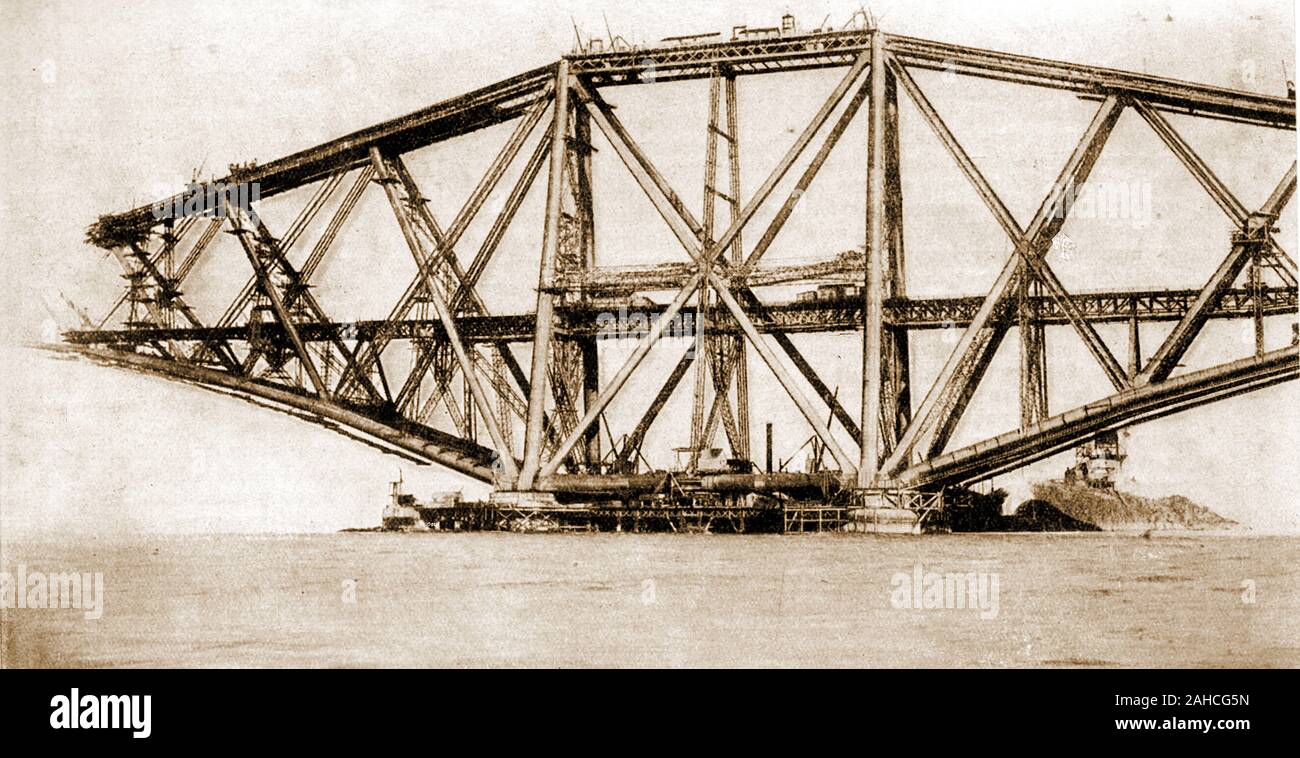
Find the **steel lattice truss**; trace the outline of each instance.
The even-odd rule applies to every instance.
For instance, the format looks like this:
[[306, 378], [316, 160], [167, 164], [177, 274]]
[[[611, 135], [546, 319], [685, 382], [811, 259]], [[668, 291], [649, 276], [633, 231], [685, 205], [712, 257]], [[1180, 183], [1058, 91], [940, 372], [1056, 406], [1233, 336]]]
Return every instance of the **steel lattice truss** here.
[[[1294, 131], [1295, 101], [1144, 75], [981, 50], [861, 30], [638, 51], [578, 55], [277, 161], [236, 171], [222, 183], [258, 182], [263, 198], [314, 184], [312, 197], [280, 235], [250, 213], [157, 221], [150, 205], [100, 220], [101, 237], [122, 265], [128, 289], [102, 322], [65, 334], [71, 348], [109, 362], [250, 396], [352, 429], [417, 460], [442, 464], [508, 490], [599, 490], [601, 480], [633, 482], [646, 433], [681, 384], [694, 385], [688, 440], [694, 464], [721, 429], [734, 456], [750, 458], [749, 351], [756, 354], [794, 403], [833, 462], [839, 482], [860, 488], [933, 486], [972, 481], [1043, 458], [1100, 432], [1297, 377], [1297, 346], [1264, 351], [1263, 318], [1297, 311], [1296, 263], [1273, 237], [1275, 222], [1296, 188], [1294, 159], [1262, 208], [1245, 208], [1165, 118], [1171, 112]], [[1226, 257], [1200, 289], [1068, 293], [1047, 256], [1117, 121], [1127, 111], [1147, 124], [1237, 227]], [[955, 74], [1074, 92], [1098, 106], [1029, 224], [1019, 225], [912, 76], [912, 70], [940, 68]], [[1013, 249], [985, 297], [910, 298], [905, 284], [897, 107], [900, 90], [911, 101], [1005, 233]], [[311, 292], [312, 279], [365, 192], [382, 192], [418, 272], [383, 320], [338, 322]], [[867, 232], [862, 249], [814, 265], [761, 266], [763, 258], [855, 115], [862, 112], [868, 125]], [[704, 79], [710, 86], [703, 214], [689, 209], [601, 93], [605, 88]], [[841, 69], [838, 84], [750, 198], [741, 198], [737, 77], [815, 68]], [[683, 249], [682, 263], [631, 269], [597, 265], [592, 157], [594, 131], [602, 135]], [[515, 128], [452, 220], [436, 220], [403, 155], [503, 122]], [[492, 314], [477, 289], [527, 193], [544, 172], [547, 197], [532, 312]], [[1020, 429], [967, 447], [949, 450], [950, 439], [1004, 337], [1014, 328], [1020, 343]], [[1111, 397], [1054, 415], [1047, 405], [1044, 326], [1069, 325], [1115, 389]], [[697, 327], [694, 346], [681, 356], [629, 435], [613, 440], [604, 414], [665, 332], [683, 314]], [[219, 320], [205, 324], [185, 300], [182, 286], [218, 232], [236, 236], [249, 264], [247, 281]], [[862, 406], [846, 409], [789, 335], [810, 332], [857, 332], [863, 339]], [[1177, 375], [1174, 370], [1208, 320], [1253, 318], [1257, 337], [1254, 357]], [[634, 303], [651, 318], [618, 336], [636, 344], [613, 375], [601, 376], [597, 312]], [[914, 330], [958, 327], [962, 333], [930, 388], [913, 387], [908, 337]], [[757, 287], [831, 281], [846, 285], [814, 299], [765, 303]], [[481, 243], [471, 250], [462, 238], [499, 186], [510, 188]], [[1122, 365], [1095, 330], [1104, 322], [1127, 323], [1132, 336], [1127, 365]], [[1173, 330], [1145, 361], [1137, 344], [1137, 324], [1170, 321]], [[406, 376], [388, 376], [381, 356], [396, 341], [412, 345], [414, 364]], [[289, 262], [305, 230], [334, 207], [301, 266]], [[775, 191], [805, 157], [793, 189], [782, 198]], [[771, 202], [776, 211], [764, 229], [750, 223]], [[638, 296], [649, 290], [675, 293], [665, 305]], [[857, 445], [847, 448], [832, 426], [840, 425]], [[513, 352], [520, 343], [533, 347], [526, 362]]]

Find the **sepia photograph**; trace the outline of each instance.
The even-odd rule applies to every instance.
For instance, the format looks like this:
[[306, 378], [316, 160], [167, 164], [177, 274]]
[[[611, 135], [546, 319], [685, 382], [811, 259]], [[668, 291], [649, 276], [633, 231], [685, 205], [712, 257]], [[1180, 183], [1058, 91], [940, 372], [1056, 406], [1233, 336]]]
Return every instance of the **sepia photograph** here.
[[[7, 301], [0, 318], [0, 667], [8, 670], [283, 669], [1294, 669], [1300, 666], [1300, 344], [1297, 285], [1295, 4], [1282, 0], [848, 1], [411, 0], [2, 0], [0, 214]], [[1109, 693], [1102, 729], [1250, 730], [1245, 690], [1207, 686], [1176, 692], [1153, 677], [1150, 689]], [[106, 723], [148, 739], [149, 700], [87, 684], [38, 703], [50, 730]], [[1119, 724], [1156, 706], [1173, 725]]]

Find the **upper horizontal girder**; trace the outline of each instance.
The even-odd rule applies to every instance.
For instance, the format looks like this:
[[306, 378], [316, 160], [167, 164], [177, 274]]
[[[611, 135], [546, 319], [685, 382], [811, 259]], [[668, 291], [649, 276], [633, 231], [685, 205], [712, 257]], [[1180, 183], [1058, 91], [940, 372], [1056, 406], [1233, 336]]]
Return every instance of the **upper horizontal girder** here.
[[[1116, 69], [1037, 58], [896, 35], [885, 35], [885, 50], [901, 58], [905, 64], [939, 68], [961, 75], [1008, 80], [1018, 83], [1101, 95], [1115, 93], [1131, 96], [1161, 107], [1284, 128], [1295, 128], [1295, 102], [1290, 100]], [[719, 65], [738, 75], [845, 66], [868, 48], [870, 31], [846, 31], [722, 43], [575, 56], [570, 59], [574, 74], [590, 76], [597, 85], [706, 78]]]
[[[908, 66], [939, 68], [959, 74], [1072, 91], [1099, 96], [1115, 93], [1139, 99], [1159, 108], [1280, 128], [1295, 127], [1295, 104], [1293, 100], [1114, 69], [1037, 58], [894, 35], [885, 35], [886, 49]], [[327, 174], [364, 165], [371, 147], [378, 147], [388, 154], [400, 154], [513, 119], [548, 92], [558, 65], [549, 64], [402, 116], [220, 179], [218, 183], [258, 182], [264, 198], [319, 180]], [[868, 31], [848, 31], [678, 47], [664, 47], [566, 57], [573, 74], [597, 86], [707, 78], [718, 65], [738, 75], [847, 66], [867, 48]], [[116, 226], [148, 229], [157, 224], [151, 203], [105, 219]], [[174, 202], [180, 195], [159, 202]]]
[[[276, 160], [240, 171], [218, 180], [217, 184], [259, 183], [261, 197], [266, 198], [319, 180], [330, 174], [364, 165], [369, 161], [369, 148], [378, 146], [388, 154], [400, 154], [516, 118], [539, 99], [545, 97], [554, 75], [554, 65], [547, 65], [389, 121], [384, 122]], [[148, 229], [158, 223], [153, 214], [155, 205], [171, 205], [183, 197], [178, 195], [110, 217], [111, 223]]]

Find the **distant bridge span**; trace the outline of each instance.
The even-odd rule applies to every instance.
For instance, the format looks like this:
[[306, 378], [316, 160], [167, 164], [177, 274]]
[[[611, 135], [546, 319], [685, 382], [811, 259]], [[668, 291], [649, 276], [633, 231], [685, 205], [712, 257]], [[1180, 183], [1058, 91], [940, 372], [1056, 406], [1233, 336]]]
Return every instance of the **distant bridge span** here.
[[[205, 188], [257, 182], [262, 199], [300, 189], [306, 203], [278, 236], [254, 210], [230, 203], [223, 214], [161, 217], [158, 208], [185, 208], [193, 192], [99, 219], [87, 236], [118, 258], [128, 288], [103, 320], [66, 333], [64, 349], [101, 361], [258, 399], [360, 432], [377, 445], [508, 489], [582, 492], [627, 489], [657, 478], [640, 465], [645, 436], [681, 384], [692, 385], [692, 413], [680, 433], [693, 470], [721, 432], [733, 457], [751, 461], [750, 351], [766, 366], [835, 464], [802, 484], [831, 479], [853, 488], [934, 488], [984, 479], [1066, 449], [1098, 433], [1293, 379], [1300, 368], [1296, 345], [1266, 350], [1265, 321], [1297, 313], [1297, 264], [1275, 237], [1277, 220], [1296, 190], [1295, 155], [1278, 156], [1280, 182], [1261, 208], [1247, 209], [1174, 128], [1167, 114], [1224, 120], [1262, 129], [1295, 130], [1295, 101], [1124, 71], [951, 45], [860, 28], [578, 55], [269, 163], [242, 167]], [[1227, 255], [1199, 288], [1069, 293], [1051, 268], [1049, 252], [1116, 123], [1125, 114], [1148, 125], [1235, 227]], [[1097, 108], [1029, 224], [1021, 227], [911, 74], [922, 69], [1075, 93]], [[986, 296], [917, 298], [907, 295], [898, 124], [899, 90], [910, 100], [1008, 238], [1008, 253]], [[336, 321], [312, 292], [311, 280], [367, 191], [382, 192], [419, 272], [382, 320]], [[867, 120], [866, 233], [861, 249], [807, 264], [771, 267], [761, 260], [857, 114]], [[601, 93], [608, 88], [700, 79], [710, 88], [701, 215], [684, 203]], [[737, 79], [816, 68], [835, 72], [839, 82], [752, 195], [742, 197]], [[615, 268], [627, 251], [596, 250], [593, 139], [598, 132], [683, 249], [683, 263]], [[453, 220], [436, 220], [402, 156], [501, 123], [514, 127]], [[477, 288], [531, 187], [546, 175], [540, 264], [526, 310], [493, 314]], [[1014, 331], [1019, 345], [1019, 428], [968, 447], [949, 449], [949, 441], [1004, 338]], [[1062, 413], [1048, 410], [1044, 329], [1068, 325], [1114, 389], [1112, 395]], [[186, 301], [184, 283], [223, 230], [235, 239], [249, 266], [247, 280], [223, 314], [201, 314]], [[656, 343], [686, 316], [694, 340], [631, 428], [619, 429], [606, 412]], [[861, 408], [848, 409], [789, 335], [836, 332], [861, 335]], [[1254, 356], [1180, 374], [1184, 355], [1211, 319], [1242, 319], [1254, 323]], [[961, 333], [930, 388], [912, 385], [910, 333], [940, 327]], [[603, 375], [600, 346], [606, 337], [635, 341], [631, 354], [612, 375]], [[1122, 365], [1095, 327], [1107, 321], [1129, 325], [1128, 365]], [[1149, 357], [1143, 358], [1137, 328], [1146, 321], [1168, 321], [1173, 329]], [[600, 313], [635, 310], [646, 319], [614, 336], [604, 333]], [[464, 236], [492, 196], [502, 202], [485, 236], [472, 246]], [[755, 490], [803, 476], [754, 471], [747, 480]], [[798, 285], [819, 287], [795, 299], [759, 295]], [[395, 374], [394, 345], [412, 355], [410, 372]], [[776, 212], [761, 230], [752, 219], [768, 207]], [[513, 351], [519, 343], [532, 346], [526, 364]]]

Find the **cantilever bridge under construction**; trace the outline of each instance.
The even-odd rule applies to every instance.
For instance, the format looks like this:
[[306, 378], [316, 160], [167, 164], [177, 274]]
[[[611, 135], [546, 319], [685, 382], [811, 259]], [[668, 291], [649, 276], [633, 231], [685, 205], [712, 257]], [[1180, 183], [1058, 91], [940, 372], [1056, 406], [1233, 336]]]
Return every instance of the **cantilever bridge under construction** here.
[[[299, 190], [302, 211], [281, 230], [245, 203], [230, 202], [221, 214], [158, 214], [157, 207], [185, 207], [185, 195], [99, 219], [89, 237], [117, 256], [127, 288], [105, 319], [65, 333], [66, 348], [117, 365], [239, 394], [362, 434], [371, 444], [490, 483], [498, 490], [570, 500], [627, 497], [662, 487], [665, 473], [647, 468], [642, 444], [675, 392], [691, 394], [690, 410], [668, 432], [684, 454], [680, 471], [695, 489], [729, 493], [926, 492], [976, 482], [1060, 452], [1105, 432], [1296, 378], [1300, 363], [1295, 343], [1266, 350], [1265, 329], [1297, 314], [1296, 263], [1276, 238], [1277, 221], [1296, 187], [1294, 154], [1277, 156], [1276, 188], [1260, 208], [1246, 207], [1175, 128], [1180, 119], [1214, 119], [1257, 130], [1295, 130], [1294, 97], [1267, 96], [1089, 65], [1079, 65], [893, 35], [871, 27], [801, 33], [790, 27], [718, 42], [684, 38], [652, 49], [584, 49], [551, 64], [269, 163], [234, 167], [220, 185], [257, 187], [261, 202]], [[1227, 250], [1217, 268], [1198, 274], [1199, 288], [1068, 292], [1048, 255], [1121, 116], [1148, 128], [1227, 217], [1208, 220], [1202, 244]], [[922, 71], [944, 71], [943, 87], [984, 79], [1023, 92], [1043, 88], [1075, 95], [1093, 113], [1027, 225], [1018, 221], [978, 166], [998, 158], [969, 154], [918, 82]], [[899, 117], [906, 98], [1007, 237], [987, 294], [910, 297], [905, 263]], [[865, 236], [852, 251], [797, 265], [763, 265], [767, 253], [855, 117], [866, 121]], [[312, 278], [336, 246], [371, 244], [352, 213], [365, 193], [377, 193], [390, 210], [417, 273], [383, 319], [336, 321], [313, 291]], [[702, 209], [690, 209], [607, 97], [616, 88], [654, 88], [694, 79], [708, 86]], [[771, 73], [823, 70], [834, 87], [747, 197], [742, 196], [738, 80], [757, 88]], [[666, 227], [681, 248], [680, 262], [630, 267], [621, 249], [597, 248], [596, 222], [602, 191], [592, 166], [598, 148], [654, 207], [640, 223]], [[454, 218], [437, 220], [406, 157], [504, 123], [509, 134]], [[808, 427], [818, 465], [797, 473], [778, 468], [754, 450], [753, 372], [767, 371]], [[949, 443], [1004, 338], [1019, 341], [1019, 426], [962, 447]], [[545, 193], [543, 224], [533, 231], [529, 288], [515, 312], [492, 312], [479, 287], [486, 269], [509, 257], [518, 210], [534, 184]], [[1075, 408], [1048, 408], [1046, 328], [1055, 327], [1094, 360], [1114, 392]], [[237, 298], [212, 318], [186, 302], [190, 275], [217, 238], [237, 244], [245, 263]], [[861, 342], [860, 405], [843, 403], [820, 358], [795, 339], [811, 333], [837, 333]], [[1206, 324], [1218, 318], [1254, 322], [1254, 352], [1203, 368], [1179, 368]], [[956, 334], [928, 387], [911, 382], [918, 331], [940, 329]], [[607, 411], [635, 374], [656, 360], [672, 368], [657, 390], [622, 402], [638, 411], [616, 419]], [[600, 314], [630, 310], [646, 317], [618, 333], [621, 360], [611, 366]], [[1126, 324], [1130, 342], [1123, 364], [1098, 332], [1099, 324]], [[666, 359], [655, 343], [682, 322], [693, 325], [689, 343]], [[1170, 330], [1152, 353], [1142, 356], [1138, 325], [1163, 321]], [[475, 245], [465, 233], [487, 208], [494, 216]], [[718, 438], [726, 439], [728, 466], [712, 468]], [[802, 285], [808, 297], [771, 296]], [[947, 220], [909, 217], [909, 224], [942, 224]]]

